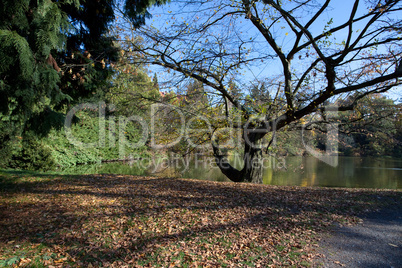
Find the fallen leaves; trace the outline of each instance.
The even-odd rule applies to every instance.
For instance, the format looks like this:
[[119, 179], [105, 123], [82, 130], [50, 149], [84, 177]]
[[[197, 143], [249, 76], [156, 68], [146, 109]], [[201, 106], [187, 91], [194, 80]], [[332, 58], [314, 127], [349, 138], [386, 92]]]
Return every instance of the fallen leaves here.
[[[360, 220], [353, 215], [367, 209], [373, 209], [387, 201], [401, 203], [401, 192], [395, 191], [285, 187], [213, 182], [182, 179], [103, 175], [52, 178], [28, 177], [20, 176], [13, 187], [3, 188], [0, 197], [0, 265], [28, 266], [34, 263], [52, 267], [125, 267], [218, 267], [249, 267], [308, 266], [317, 255], [316, 250], [319, 235], [335, 221], [344, 224], [354, 224]], [[18, 189], [21, 182], [25, 191]]]

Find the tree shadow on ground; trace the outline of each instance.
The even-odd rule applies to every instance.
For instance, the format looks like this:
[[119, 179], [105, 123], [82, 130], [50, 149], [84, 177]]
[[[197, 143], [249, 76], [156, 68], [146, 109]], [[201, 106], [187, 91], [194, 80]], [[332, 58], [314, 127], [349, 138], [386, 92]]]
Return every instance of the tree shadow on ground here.
[[376, 212], [363, 215], [363, 223], [357, 226], [336, 226], [332, 235], [324, 238], [320, 244], [322, 245], [321, 253], [327, 257], [317, 260], [317, 263], [321, 263], [325, 267], [339, 267], [339, 264], [349, 267], [401, 267], [402, 263], [402, 243], [401, 239], [402, 227], [402, 206], [400, 205], [384, 209]]
[[[349, 216], [371, 207], [379, 195], [387, 203], [400, 202], [401, 194], [394, 191], [352, 190], [338, 189], [265, 186], [261, 185], [225, 183], [169, 178], [141, 177], [121, 175], [102, 175], [60, 176], [29, 173], [25, 174], [16, 172], [1, 176], [0, 221], [0, 239], [9, 251], [0, 251], [0, 256], [17, 254], [12, 245], [26, 244], [29, 246], [37, 243], [69, 255], [76, 265], [121, 265], [125, 264], [152, 265], [153, 261], [171, 261], [175, 259], [174, 250], [186, 249], [191, 252], [205, 253], [209, 252], [208, 248], [216, 246], [220, 250], [244, 252], [244, 247], [266, 251], [284, 243], [281, 238], [293, 239], [293, 235], [300, 235], [304, 240], [313, 231], [322, 230], [338, 217]], [[18, 180], [21, 176], [33, 177], [29, 180]], [[196, 258], [195, 253], [188, 258]]]

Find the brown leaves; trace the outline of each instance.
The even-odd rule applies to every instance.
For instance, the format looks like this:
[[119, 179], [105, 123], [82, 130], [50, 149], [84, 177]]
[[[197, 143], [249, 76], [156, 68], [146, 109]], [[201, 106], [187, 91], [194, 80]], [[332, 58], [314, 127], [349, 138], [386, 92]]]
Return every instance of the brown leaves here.
[[34, 261], [50, 267], [103, 267], [151, 267], [157, 265], [168, 267], [215, 267], [219, 266], [238, 267], [256, 267], [301, 266], [312, 261], [316, 254], [315, 249], [319, 234], [334, 222], [355, 223], [358, 219], [352, 216], [359, 209], [374, 208], [373, 202], [381, 200], [373, 196], [400, 202], [401, 193], [392, 191], [352, 190], [269, 186], [246, 184], [223, 183], [180, 179], [103, 175], [91, 175], [49, 180], [45, 184], [26, 178], [19, 179], [28, 182], [23, 191], [3, 192], [0, 201], [0, 261], [12, 261], [23, 267]]

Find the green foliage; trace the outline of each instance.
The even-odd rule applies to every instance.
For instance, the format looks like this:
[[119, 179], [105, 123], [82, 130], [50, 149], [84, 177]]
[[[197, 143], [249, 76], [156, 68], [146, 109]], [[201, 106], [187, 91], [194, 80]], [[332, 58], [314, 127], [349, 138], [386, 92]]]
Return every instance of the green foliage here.
[[[353, 111], [339, 112], [339, 117], [337, 122], [339, 130], [338, 135], [338, 153], [348, 156], [374, 156], [378, 157], [385, 156], [400, 157], [402, 152], [401, 117], [397, 115], [400, 113], [400, 105], [395, 104], [392, 100], [380, 95], [374, 95], [363, 98], [359, 101]], [[276, 135], [276, 143], [270, 148], [270, 152], [278, 153], [280, 155], [304, 155], [306, 152], [306, 146], [320, 150], [325, 150], [328, 142], [325, 124], [324, 126], [318, 125], [314, 125], [301, 133], [301, 130], [294, 130], [286, 128], [282, 129]], [[310, 117], [306, 117], [302, 123], [306, 123]], [[354, 99], [350, 96], [349, 102]], [[270, 140], [271, 134], [267, 139]], [[344, 105], [349, 103], [342, 103]]]
[[[138, 115], [144, 116], [149, 112], [149, 108], [152, 103], [159, 98], [159, 92], [157, 84], [157, 80], [152, 81], [143, 68], [136, 66], [125, 64], [116, 69], [116, 73], [111, 86], [105, 98], [116, 107], [116, 114], [127, 116]], [[125, 62], [123, 58], [121, 62]]]
[[289, 131], [283, 130], [285, 131], [278, 132], [277, 134], [275, 147], [271, 149], [280, 155], [299, 156], [304, 154], [306, 150], [305, 146], [301, 138], [306, 142], [309, 140], [308, 145], [313, 147], [317, 144], [310, 140], [314, 139], [313, 132], [304, 133], [303, 138], [300, 131]]
[[[29, 161], [27, 156], [33, 153], [30, 146], [25, 145], [31, 141], [36, 145], [37, 140], [31, 136], [37, 134], [38, 142], [50, 132], [53, 127], [60, 130], [63, 117], [60, 112], [65, 112], [69, 105], [79, 102], [103, 98], [109, 84], [109, 78], [112, 73], [111, 63], [118, 60], [118, 51], [114, 44], [115, 38], [108, 35], [109, 26], [115, 18], [114, 14], [117, 2], [112, 0], [96, 1], [74, 0], [45, 0], [35, 1], [23, 0], [19, 1], [3, 0], [0, 9], [0, 96], [0, 148], [0, 166], [7, 166], [13, 155], [13, 166], [22, 166], [22, 161]], [[155, 2], [150, 1], [135, 1], [134, 6], [141, 6], [142, 11]], [[49, 164], [45, 161], [40, 160], [41, 164], [35, 165], [27, 164], [26, 168], [37, 168], [35, 167]], [[39, 158], [31, 156], [36, 159], [46, 158], [47, 154], [44, 149]], [[93, 157], [84, 157], [80, 162], [93, 161]], [[21, 141], [18, 137], [23, 137], [24, 149], [20, 151]], [[135, 15], [135, 10], [131, 9], [130, 15]], [[164, 1], [157, 1], [160, 5]]]
[[[3, 165], [11, 168], [33, 170], [48, 170], [57, 167], [65, 167], [111, 160], [127, 159], [131, 156], [136, 157], [144, 157], [149, 154], [145, 145], [133, 148], [132, 144], [137, 143], [141, 137], [138, 126], [132, 123], [128, 123], [124, 132], [124, 139], [120, 139], [119, 129], [112, 129], [120, 123], [113, 117], [106, 119], [104, 122], [107, 129], [105, 143], [101, 144], [99, 118], [95, 115], [85, 112], [79, 112], [77, 122], [70, 127], [75, 141], [68, 140], [64, 128], [58, 129], [54, 127], [43, 136], [38, 136], [38, 134], [33, 132], [26, 134], [22, 140], [17, 139], [19, 145], [13, 144], [12, 148], [20, 148], [13, 152], [11, 161]], [[74, 141], [82, 144], [80, 145], [74, 144]], [[55, 116], [51, 114], [47, 117]], [[91, 142], [92, 146], [88, 146]]]
[[346, 112], [340, 117], [341, 121], [340, 130], [341, 134], [340, 151], [348, 155], [377, 156], [392, 156], [399, 157], [402, 146], [402, 140], [398, 134], [400, 130], [400, 106], [396, 105], [392, 100], [378, 94], [366, 97], [360, 100], [353, 111]]
[[[28, 43], [26, 39], [14, 31], [4, 30], [0, 30], [0, 40], [2, 44], [3, 48], [0, 55], [0, 61], [1, 63], [0, 72], [4, 73], [10, 70], [12, 66], [18, 67], [18, 71], [20, 72], [20, 76], [23, 80], [27, 80], [31, 78], [33, 73], [33, 55]], [[19, 58], [13, 58], [12, 55], [17, 54]], [[13, 71], [17, 71], [14, 68]]]
[[[68, 22], [67, 15], [58, 8], [60, 3], [49, 1], [3, 1], [0, 10], [0, 93], [2, 97], [0, 103], [0, 120], [2, 124], [0, 139], [0, 155], [7, 157], [0, 162], [5, 165], [18, 147], [12, 148], [19, 143], [17, 137], [21, 137], [26, 129], [25, 122], [34, 114], [43, 110], [45, 106], [66, 97], [59, 89], [60, 76], [56, 69], [52, 68], [47, 62], [51, 55], [51, 52], [63, 49], [66, 38], [63, 33], [67, 28]], [[25, 159], [26, 155], [22, 154], [18, 159]], [[31, 140], [31, 136], [23, 141]], [[24, 150], [30, 150], [26, 145]]]
[[18, 264], [20, 260], [20, 257], [16, 256], [5, 260], [0, 260], [0, 267], [11, 267]]
[[35, 170], [44, 170], [52, 168], [55, 164], [51, 156], [51, 151], [44, 146], [43, 142], [39, 140], [33, 135], [26, 135], [20, 146], [21, 150], [17, 153], [14, 154], [9, 164], [9, 167], [18, 169]]
[[33, 114], [30, 119], [26, 123], [26, 128], [30, 129], [36, 136], [41, 137], [46, 137], [52, 129], [58, 130], [62, 130], [64, 125], [65, 117], [64, 113], [54, 111], [47, 106], [43, 111]]
[[[45, 146], [51, 150], [51, 155], [54, 161], [57, 165], [62, 167], [71, 166], [79, 164], [94, 163], [104, 161], [122, 159], [127, 159], [131, 156], [135, 157], [146, 156], [148, 153], [145, 144], [134, 149], [131, 145], [137, 143], [141, 138], [140, 131], [137, 125], [130, 123], [127, 124], [125, 131], [122, 132], [124, 139], [121, 139], [118, 127], [119, 123], [116, 118], [110, 117], [103, 121], [106, 128], [104, 145], [102, 139], [100, 129], [104, 125], [99, 123], [99, 118], [95, 115], [84, 112], [78, 113], [78, 122], [72, 125], [71, 131], [75, 141], [83, 145], [73, 145], [67, 138], [63, 128], [60, 132], [54, 128], [44, 140]], [[90, 146], [84, 146], [89, 144], [94, 144]]]
[[0, 167], [7, 167], [11, 159], [10, 157], [19, 151], [21, 141], [22, 137], [19, 135], [19, 131], [22, 127], [21, 123], [17, 121], [10, 121], [6, 122], [0, 120]]
[[[38, 2], [24, 1], [20, 4], [19, 1], [3, 1], [4, 5], [0, 12], [2, 19], [0, 25], [0, 42], [1, 46], [0, 53], [0, 70], [1, 90], [5, 98], [3, 102], [7, 105], [1, 106], [0, 115], [12, 114], [19, 115], [24, 118], [29, 117], [30, 112], [39, 108], [43, 102], [43, 97], [50, 96], [55, 96], [60, 93], [58, 85], [60, 79], [56, 69], [50, 67], [47, 63], [52, 51], [62, 50], [66, 40], [63, 31], [67, 29], [68, 21], [66, 14], [59, 9], [58, 3], [47, 1], [36, 1]], [[13, 16], [14, 12], [17, 14], [18, 20]], [[13, 103], [17, 103], [14, 105], [9, 105]]]
[[186, 100], [188, 104], [197, 109], [197, 108], [200, 109], [204, 108], [209, 104], [208, 100], [204, 86], [202, 83], [196, 80], [193, 80], [187, 85], [186, 90]]

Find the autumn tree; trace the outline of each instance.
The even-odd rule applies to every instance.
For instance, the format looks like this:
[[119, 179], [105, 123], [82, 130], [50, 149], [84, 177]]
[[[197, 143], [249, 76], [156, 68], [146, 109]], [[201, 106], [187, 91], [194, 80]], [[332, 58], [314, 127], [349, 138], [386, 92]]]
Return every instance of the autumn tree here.
[[148, 112], [149, 106], [154, 102], [150, 101], [159, 98], [159, 92], [156, 80], [154, 76], [154, 81], [148, 76], [143, 66], [139, 65], [127, 64], [127, 55], [122, 51], [120, 59], [115, 63], [113, 65], [114, 73], [111, 81], [111, 85], [107, 92], [106, 97], [107, 102], [115, 106], [116, 113], [126, 116], [140, 115], [143, 116]]
[[[191, 78], [203, 83], [207, 93], [216, 101], [220, 99], [222, 103], [240, 117], [238, 128], [242, 129], [244, 145], [244, 168], [237, 169], [230, 165], [220, 149], [219, 137], [212, 133], [210, 139], [217, 165], [228, 178], [237, 182], [247, 181], [262, 183], [262, 151], [272, 143], [264, 144], [264, 137], [285, 127], [297, 124], [309, 114], [321, 114], [326, 110], [344, 111], [353, 109], [361, 98], [367, 95], [385, 92], [401, 83], [398, 78], [402, 76], [401, 49], [401, 34], [402, 22], [397, 19], [402, 7], [400, 1], [390, 0], [351, 1], [342, 5], [342, 12], [337, 12], [338, 1], [321, 1], [307, 0], [275, 1], [229, 0], [225, 1], [184, 1], [176, 2], [160, 11], [154, 24], [139, 28], [135, 33], [143, 38], [143, 44], [130, 43], [131, 37], [123, 41], [127, 49], [135, 51], [146, 63], [162, 67], [172, 72], [172, 82]], [[234, 80], [240, 85], [242, 92], [253, 91], [248, 101], [229, 89]], [[325, 107], [329, 102], [350, 97], [354, 99], [345, 106]], [[256, 72], [261, 74], [256, 78], [252, 74]], [[252, 100], [257, 96], [261, 96], [259, 101]], [[328, 120], [324, 115], [320, 122]], [[231, 113], [226, 113], [228, 122]]]

